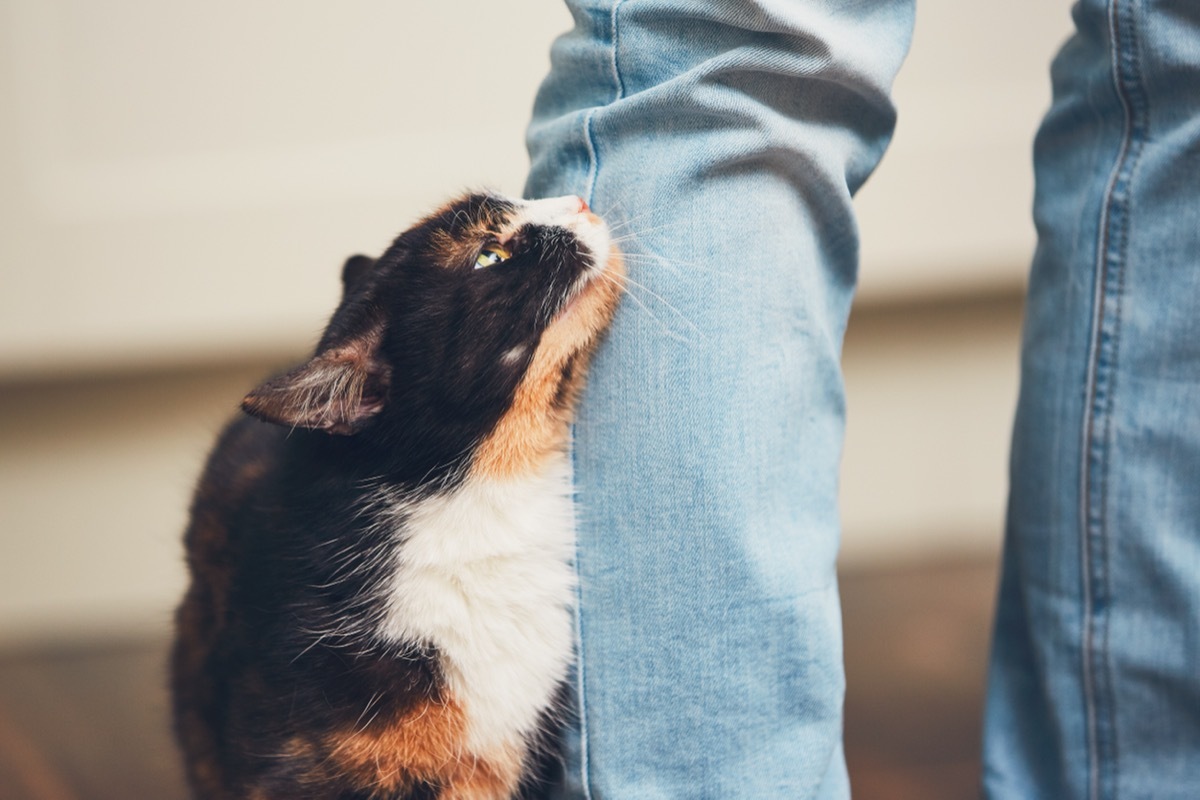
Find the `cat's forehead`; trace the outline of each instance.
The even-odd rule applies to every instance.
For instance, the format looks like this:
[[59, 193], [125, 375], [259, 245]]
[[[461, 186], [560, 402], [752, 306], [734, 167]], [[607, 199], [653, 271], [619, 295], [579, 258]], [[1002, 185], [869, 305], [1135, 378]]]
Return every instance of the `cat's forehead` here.
[[508, 226], [516, 215], [521, 202], [494, 194], [471, 193], [451, 201], [427, 218], [434, 229], [443, 231], [457, 238], [468, 238], [499, 233]]
[[403, 236], [412, 241], [426, 255], [432, 255], [435, 261], [447, 267], [472, 257], [483, 242], [507, 238], [512, 232], [512, 222], [516, 215], [519, 202], [495, 194], [471, 193], [450, 201], [426, 217]]
[[560, 250], [559, 255], [590, 253], [597, 259], [606, 258], [609, 247], [607, 228], [580, 197], [574, 195], [536, 200], [514, 199], [495, 194], [475, 193], [462, 196], [442, 206], [403, 234], [395, 243], [400, 260], [435, 267], [456, 269], [471, 266], [489, 244], [498, 246], [514, 259], [535, 252], [535, 258]]

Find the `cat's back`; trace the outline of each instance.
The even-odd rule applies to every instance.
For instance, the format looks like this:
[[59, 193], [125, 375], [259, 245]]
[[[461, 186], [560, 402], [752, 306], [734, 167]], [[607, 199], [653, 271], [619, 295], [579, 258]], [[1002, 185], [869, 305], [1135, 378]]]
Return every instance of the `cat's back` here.
[[208, 456], [192, 500], [190, 523], [185, 535], [185, 548], [189, 557], [206, 553], [209, 545], [214, 545], [228, 536], [228, 527], [251, 498], [260, 491], [279, 464], [281, 444], [286, 432], [239, 414], [225, 426]]
[[220, 745], [216, 733], [220, 728], [220, 704], [225, 688], [214, 677], [214, 663], [219, 659], [230, 616], [230, 597], [242, 543], [243, 521], [277, 468], [281, 436], [276, 429], [240, 415], [225, 426], [208, 457], [192, 500], [190, 521], [184, 535], [185, 555], [191, 580], [188, 590], [176, 613], [176, 638], [171, 661], [171, 676], [176, 734], [194, 756], [187, 763], [192, 784], [211, 797], [222, 797], [224, 781], [220, 768]]

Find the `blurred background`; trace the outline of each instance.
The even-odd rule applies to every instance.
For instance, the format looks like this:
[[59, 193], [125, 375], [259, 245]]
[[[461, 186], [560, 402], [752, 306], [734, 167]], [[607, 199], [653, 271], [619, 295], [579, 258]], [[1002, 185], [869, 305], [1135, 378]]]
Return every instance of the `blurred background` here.
[[[171, 613], [185, 580], [179, 541], [192, 484], [212, 437], [256, 379], [307, 352], [337, 299], [339, 265], [348, 253], [380, 251], [394, 234], [451, 191], [484, 185], [519, 194], [527, 165], [522, 132], [554, 38], [571, 24], [559, 3], [250, 1], [0, 0], [0, 471], [0, 798], [179, 798], [179, 775], [167, 732], [161, 661]], [[858, 199], [863, 241], [862, 282], [844, 352], [850, 418], [843, 474], [843, 562], [848, 674], [847, 748], [858, 798], [963, 797], [975, 795], [979, 703], [1006, 483], [1007, 436], [1015, 400], [1021, 296], [1032, 246], [1030, 142], [1049, 99], [1048, 61], [1069, 30], [1068, 3], [1019, 0], [1003, 4], [921, 0], [913, 50], [895, 90], [901, 117], [893, 147]], [[478, 54], [501, 48], [500, 65]]]

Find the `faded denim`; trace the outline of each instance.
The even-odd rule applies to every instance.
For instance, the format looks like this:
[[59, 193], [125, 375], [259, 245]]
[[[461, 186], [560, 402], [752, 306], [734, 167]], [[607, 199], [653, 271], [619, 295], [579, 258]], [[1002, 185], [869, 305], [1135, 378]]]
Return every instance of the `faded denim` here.
[[985, 788], [994, 800], [1200, 798], [1200, 4], [1192, 0], [1084, 0], [1074, 10], [1077, 31], [1053, 64], [1054, 101], [1036, 142], [1038, 248], [1032, 270], [1022, 354], [1022, 385], [1015, 427], [1007, 539], [990, 683], [985, 736]]
[[[768, 0], [728, 3], [669, 0], [568, 0], [577, 25], [557, 41], [529, 130], [529, 196], [580, 194], [616, 227], [635, 282], [593, 367], [575, 431], [579, 591], [576, 723], [570, 730], [565, 797], [609, 800], [846, 798], [849, 789], [841, 747], [843, 680], [835, 559], [838, 537], [836, 497], [844, 413], [839, 351], [857, 270], [857, 231], [849, 199], [878, 163], [894, 126], [890, 87], [909, 44], [913, 11], [909, 1]], [[1196, 10], [1116, 1], [1085, 4], [1078, 13], [1081, 31], [1055, 64], [1056, 100], [1038, 143], [1038, 220], [1041, 236], [1030, 296], [1005, 572], [989, 695], [986, 785], [992, 799], [1190, 797], [1200, 791], [1197, 681], [1200, 591], [1200, 432], [1196, 425], [1200, 298], [1197, 142]]]

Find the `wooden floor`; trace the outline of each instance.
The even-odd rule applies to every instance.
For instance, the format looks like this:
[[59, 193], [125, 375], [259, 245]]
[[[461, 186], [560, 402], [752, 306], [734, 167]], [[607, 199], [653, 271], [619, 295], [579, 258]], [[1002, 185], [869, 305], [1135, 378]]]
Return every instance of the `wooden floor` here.
[[842, 576], [847, 686], [845, 745], [855, 800], [965, 800], [979, 797], [982, 703], [997, 575], [995, 563], [934, 564], [911, 569]]
[[[979, 724], [990, 611], [995, 581], [993, 563], [952, 563], [842, 576], [847, 665], [846, 750], [856, 800], [960, 800], [978, 796]], [[167, 728], [167, 700], [164, 675], [165, 643], [161, 641], [126, 641], [19, 652], [0, 652], [0, 797], [4, 800], [179, 800], [185, 796], [177, 759]]]

